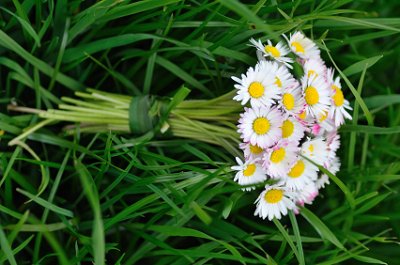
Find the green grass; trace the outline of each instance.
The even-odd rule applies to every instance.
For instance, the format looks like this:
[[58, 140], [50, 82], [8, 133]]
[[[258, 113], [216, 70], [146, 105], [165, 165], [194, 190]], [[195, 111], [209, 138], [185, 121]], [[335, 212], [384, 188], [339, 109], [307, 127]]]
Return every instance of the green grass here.
[[[0, 8], [0, 128], [4, 133], [0, 138], [0, 264], [170, 264], [398, 264], [400, 257], [398, 238], [400, 234], [400, 141], [399, 89], [400, 77], [397, 73], [400, 66], [400, 4], [396, 1], [303, 0], [287, 1], [255, 1], [251, 4], [242, 4], [235, 0], [206, 1], [156, 0], [133, 1], [31, 0], [1, 0]], [[191, 90], [189, 99], [212, 99], [233, 89], [232, 75], [238, 75], [255, 62], [254, 50], [247, 45], [249, 38], [276, 39], [297, 29], [302, 30], [320, 45], [325, 60], [340, 71], [345, 93], [354, 109], [353, 120], [342, 127], [341, 170], [315, 201], [298, 215], [290, 215], [279, 221], [267, 222], [253, 216], [255, 194], [242, 192], [234, 182], [230, 167], [235, 161], [227, 150], [215, 145], [163, 135], [151, 139], [124, 134], [86, 134], [76, 130], [71, 136], [61, 130], [67, 123], [51, 124], [8, 146], [11, 140], [41, 121], [36, 115], [7, 111], [8, 104], [41, 109], [57, 108], [61, 97], [73, 97], [74, 93], [89, 88], [128, 95], [151, 94], [172, 97], [183, 84]]]

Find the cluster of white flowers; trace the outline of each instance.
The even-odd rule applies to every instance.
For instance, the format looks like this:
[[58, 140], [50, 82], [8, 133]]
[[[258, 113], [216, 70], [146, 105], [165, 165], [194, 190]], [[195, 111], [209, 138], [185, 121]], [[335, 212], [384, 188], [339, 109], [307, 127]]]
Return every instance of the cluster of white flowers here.
[[[256, 186], [268, 180], [274, 184], [267, 184], [256, 201], [256, 208], [255, 215], [271, 220], [286, 215], [289, 209], [298, 212], [298, 206], [312, 203], [321, 188], [329, 183], [329, 177], [321, 172], [310, 160], [334, 174], [339, 170], [340, 162], [336, 154], [340, 144], [340, 139], [337, 130], [340, 125], [344, 123], [344, 118], [352, 119], [346, 109], [351, 109], [348, 101], [344, 98], [339, 77], [334, 78], [334, 70], [326, 66], [320, 55], [320, 51], [314, 42], [300, 32], [296, 32], [288, 38], [284, 35], [289, 47], [280, 41], [275, 47], [268, 39], [266, 46], [259, 40], [250, 39], [251, 44], [257, 48], [258, 63], [239, 78], [231, 77], [236, 83], [237, 94], [233, 99], [241, 102], [245, 109], [239, 118], [238, 131], [241, 135], [243, 142], [240, 146], [244, 153], [245, 162], [236, 157], [238, 165], [231, 168], [237, 171], [234, 180], [243, 186], [243, 190], [248, 191], [254, 190]], [[302, 72], [297, 80], [292, 73], [293, 63], [298, 63]], [[293, 53], [295, 60], [288, 56]]]

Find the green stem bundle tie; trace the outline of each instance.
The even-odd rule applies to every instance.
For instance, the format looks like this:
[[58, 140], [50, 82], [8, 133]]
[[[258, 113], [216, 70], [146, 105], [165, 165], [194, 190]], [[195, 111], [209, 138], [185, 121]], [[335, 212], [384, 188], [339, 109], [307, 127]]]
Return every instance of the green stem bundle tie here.
[[159, 99], [153, 96], [146, 95], [142, 96], [132, 97], [129, 107], [129, 127], [132, 134], [141, 135], [157, 129], [161, 128], [163, 122], [165, 122], [168, 116], [168, 104], [167, 100]]

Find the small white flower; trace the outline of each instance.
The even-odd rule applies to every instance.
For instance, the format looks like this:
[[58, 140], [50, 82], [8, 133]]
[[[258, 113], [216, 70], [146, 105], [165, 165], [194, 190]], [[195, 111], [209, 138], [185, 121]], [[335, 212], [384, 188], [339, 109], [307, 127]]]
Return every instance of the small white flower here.
[[241, 79], [233, 76], [231, 78], [238, 83], [234, 85], [237, 90], [237, 95], [233, 99], [237, 101], [240, 101], [242, 105], [245, 105], [249, 100], [252, 107], [269, 106], [274, 103], [274, 99], [278, 99], [280, 93], [279, 89], [275, 83], [273, 73], [270, 72], [266, 65], [266, 62], [259, 62], [254, 68], [250, 67], [246, 73], [246, 75], [242, 74]]
[[242, 143], [239, 145], [242, 150], [243, 150], [245, 158], [248, 159], [261, 158], [263, 155], [264, 149], [256, 145], [252, 145], [252, 144], [248, 142], [246, 143]]
[[312, 75], [310, 78], [305, 74], [302, 79], [302, 84], [304, 96], [306, 103], [306, 110], [307, 114], [311, 114], [315, 118], [329, 110], [330, 104], [330, 95], [329, 84], [321, 77]]
[[331, 160], [333, 160], [336, 156], [336, 151], [339, 149], [340, 145], [340, 135], [336, 133], [338, 132], [336, 131], [333, 132], [328, 134], [327, 135], [328, 154], [328, 158]]
[[285, 176], [289, 170], [292, 163], [296, 160], [298, 148], [297, 143], [287, 142], [282, 141], [272, 148], [266, 150], [263, 159], [264, 161], [263, 166], [267, 171], [270, 176], [274, 178], [279, 178]]
[[321, 188], [325, 188], [325, 185], [329, 185], [330, 183], [329, 178], [330, 177], [325, 174], [322, 174], [317, 180], [315, 183], [316, 186], [319, 191]]
[[283, 122], [281, 127], [282, 133], [282, 139], [292, 142], [298, 143], [303, 137], [304, 135], [305, 127], [296, 119], [290, 116], [288, 116]]
[[342, 90], [342, 87], [340, 81], [340, 77], [338, 76], [334, 79], [334, 71], [332, 68], [328, 68], [327, 73], [327, 79], [330, 84], [331, 90], [331, 107], [328, 116], [334, 120], [335, 126], [339, 126], [344, 123], [344, 117], [350, 120], [352, 119], [351, 115], [345, 109], [353, 110], [352, 109], [348, 101], [344, 97]]
[[264, 219], [267, 218], [271, 221], [274, 218], [280, 219], [283, 216], [287, 215], [288, 210], [292, 210], [296, 207], [292, 200], [292, 193], [285, 187], [279, 184], [274, 185], [266, 185], [266, 189], [261, 193], [256, 201], [255, 200], [256, 205], [256, 209], [254, 215], [258, 216]]
[[[231, 169], [238, 171], [235, 176], [234, 181], [236, 181], [239, 185], [244, 186], [261, 183], [265, 181], [267, 179], [266, 172], [259, 163], [259, 159], [248, 160], [244, 163], [237, 157], [236, 156], [236, 160], [238, 164], [237, 166], [232, 166]], [[255, 187], [246, 187], [242, 190], [249, 191], [255, 189]]]
[[337, 127], [343, 124], [344, 122], [344, 118], [346, 118], [350, 120], [352, 120], [352, 116], [345, 109], [352, 110], [352, 108], [349, 103], [348, 100], [345, 99], [341, 88], [335, 85], [332, 85], [332, 87], [333, 93], [331, 97], [332, 101], [331, 103], [331, 107], [329, 111], [329, 117], [334, 120]]
[[290, 51], [284, 44], [283, 42], [279, 42], [275, 47], [270, 40], [267, 40], [268, 45], [263, 45], [261, 41], [261, 40], [256, 41], [255, 39], [250, 39], [252, 46], [256, 47], [258, 51], [262, 52], [264, 57], [269, 57], [277, 61], [278, 62], [282, 63], [291, 69], [292, 67], [291, 63], [293, 63], [293, 61], [290, 57], [286, 57], [286, 56]]
[[280, 107], [287, 113], [294, 115], [301, 113], [304, 109], [305, 101], [303, 95], [302, 97], [301, 87], [299, 86], [295, 86], [284, 90], [281, 97], [278, 102]]
[[241, 116], [238, 127], [239, 128], [238, 132], [241, 133], [241, 137], [245, 142], [249, 142], [253, 145], [256, 145], [262, 148], [266, 148], [272, 146], [278, 141], [281, 136], [281, 131], [280, 127], [282, 123], [282, 115], [280, 111], [275, 108], [262, 107], [264, 108], [245, 108], [245, 112]]
[[310, 115], [312, 114], [307, 114], [306, 108], [298, 114], [294, 116], [304, 125], [312, 125], [315, 121], [315, 119]]
[[322, 128], [325, 129], [321, 131], [319, 135], [324, 134], [322, 133], [334, 131], [336, 130], [336, 127], [333, 120], [328, 117], [328, 112], [326, 111], [324, 112], [319, 114], [317, 118], [318, 125]]
[[[329, 161], [325, 167], [328, 171], [334, 175], [339, 171], [340, 167], [340, 163], [339, 158], [335, 156], [334, 158], [329, 160]], [[317, 188], [320, 189], [325, 187], [325, 185], [330, 183], [329, 178], [329, 176], [325, 174], [323, 174], [317, 179], [316, 184]]]
[[335, 73], [333, 68], [329, 67], [330, 68], [327, 68], [326, 76], [327, 80], [331, 85], [331, 88], [334, 89], [332, 86], [336, 86], [342, 89], [340, 81], [340, 77], [339, 76], [335, 78], [334, 75]]
[[324, 165], [325, 161], [326, 163], [328, 159], [328, 152], [327, 145], [323, 138], [319, 137], [318, 138], [310, 139], [303, 143], [301, 147], [301, 154], [306, 157], [318, 164], [320, 165]]
[[303, 66], [304, 74], [305, 74], [310, 78], [313, 76], [317, 77], [317, 76], [321, 77], [325, 77], [326, 75], [327, 69], [322, 59], [318, 57], [319, 58], [317, 58], [306, 60]]
[[260, 63], [266, 70], [264, 71], [270, 72], [273, 76], [274, 74], [274, 83], [281, 89], [285, 89], [293, 87], [294, 87], [299, 84], [298, 83], [291, 73], [288, 71], [287, 67], [284, 66], [272, 61], [265, 61]]
[[287, 187], [293, 190], [299, 190], [303, 189], [306, 185], [308, 185], [316, 180], [318, 175], [318, 168], [314, 165], [302, 158], [298, 158], [297, 160], [290, 169], [283, 179], [285, 182]]
[[289, 40], [285, 35], [283, 35], [284, 37], [287, 41], [289, 46], [294, 53], [300, 57], [306, 59], [312, 58], [316, 58], [320, 57], [320, 51], [313, 41], [306, 37], [300, 32], [295, 32], [294, 34], [290, 34]]
[[297, 191], [296, 194], [296, 204], [303, 206], [305, 205], [303, 204], [311, 204], [318, 195], [319, 193], [318, 189], [313, 181], [307, 185], [304, 186], [303, 189]]

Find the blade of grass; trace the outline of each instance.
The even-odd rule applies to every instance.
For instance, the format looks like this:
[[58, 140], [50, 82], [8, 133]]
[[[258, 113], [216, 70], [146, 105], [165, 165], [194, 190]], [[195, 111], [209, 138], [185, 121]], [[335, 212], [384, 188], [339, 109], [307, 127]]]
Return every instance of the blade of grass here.
[[301, 260], [300, 255], [298, 251], [298, 250], [294, 244], [293, 240], [291, 238], [288, 233], [285, 229], [280, 222], [280, 221], [275, 218], [274, 217], [273, 221], [276, 226], [280, 232], [283, 237], [284, 238], [291, 248], [296, 257], [300, 264]]
[[304, 265], [305, 264], [304, 253], [302, 245], [302, 239], [300, 233], [300, 232], [296, 218], [296, 217], [293, 212], [294, 211], [289, 211], [289, 217], [292, 224], [293, 230], [297, 245], [297, 247], [299, 255], [299, 263], [300, 265]]
[[341, 132], [362, 133], [375, 135], [386, 134], [396, 134], [400, 133], [400, 126], [388, 127], [380, 127], [364, 125], [344, 125], [340, 128], [340, 132]]
[[301, 214], [310, 224], [318, 233], [321, 237], [322, 238], [327, 240], [336, 246], [340, 249], [345, 250], [345, 248], [340, 241], [336, 238], [335, 234], [331, 232], [331, 231], [317, 216], [307, 209], [303, 207], [300, 211]]
[[377, 56], [371, 57], [355, 63], [356, 64], [351, 65], [344, 70], [343, 69], [343, 74], [347, 76], [347, 77], [355, 74], [364, 71], [364, 69], [369, 69], [367, 68], [371, 67], [381, 59], [383, 58], [383, 55], [379, 55]]
[[268, 37], [275, 40], [279, 40], [278, 34], [276, 33], [262, 20], [251, 10], [245, 5], [238, 1], [234, 0], [219, 0], [220, 3], [230, 9], [234, 12], [237, 13], [248, 20], [254, 23], [258, 29], [262, 30], [266, 33]]
[[[19, 245], [12, 250], [13, 252], [14, 257], [17, 254], [21, 251], [25, 249], [30, 242], [34, 237], [34, 235], [31, 235], [30, 237], [25, 240]], [[0, 260], [0, 264], [1, 264], [8, 259], [6, 258], [8, 257], [1, 257]], [[1, 254], [0, 256], [2, 256]]]
[[[13, 51], [32, 65], [36, 66], [42, 72], [50, 77], [54, 75], [55, 70], [45, 62], [37, 58], [20, 46], [17, 42], [7, 35], [4, 31], [0, 30], [0, 46], [2, 46]], [[82, 88], [82, 84], [67, 76], [61, 73], [58, 73], [56, 79], [59, 82], [72, 90], [78, 90]]]
[[[355, 150], [356, 142], [356, 133], [352, 132], [350, 136], [349, 148], [348, 155], [348, 170], [352, 170], [354, 163]], [[358, 122], [359, 112], [360, 102], [356, 100], [355, 102], [353, 115], [353, 119], [352, 122], [355, 126]], [[363, 88], [363, 84], [368, 64], [365, 64], [361, 76], [358, 86], [357, 92], [361, 95], [362, 90]]]
[[177, 77], [183, 80], [195, 88], [199, 89], [199, 90], [207, 95], [212, 96], [212, 95], [208, 89], [201, 83], [177, 65], [166, 59], [160, 56], [157, 56], [155, 60], [156, 63], [163, 67], [168, 71], [172, 73]]
[[[44, 165], [39, 165], [41, 173], [41, 180], [40, 185], [37, 192], [36, 196], [40, 196], [45, 190], [46, 189], [48, 184], [49, 184], [50, 178], [49, 174], [48, 169], [43, 166]], [[25, 142], [19, 141], [15, 141], [15, 144], [21, 147], [29, 153], [33, 158], [39, 162], [41, 162], [41, 160], [40, 158], [33, 149], [28, 146]]]
[[[60, 166], [53, 184], [51, 188], [50, 193], [48, 198], [48, 202], [52, 203], [54, 199], [59, 186], [61, 181], [61, 178], [65, 170], [67, 163], [70, 158], [71, 152], [70, 148], [65, 155], [65, 156]], [[40, 248], [42, 239], [42, 234], [40, 234], [36, 237], [35, 241], [35, 245], [33, 255], [33, 261], [36, 262], [38, 261], [39, 257]], [[48, 215], [50, 210], [46, 208], [43, 213], [42, 220], [41, 218], [42, 223], [46, 223]]]
[[71, 211], [55, 205], [54, 204], [39, 197], [31, 194], [28, 192], [17, 188], [17, 192], [18, 192], [24, 195], [30, 199], [31, 200], [44, 207], [44, 208], [59, 214], [72, 218], [74, 215], [72, 211]]
[[146, 1], [141, 1], [130, 4], [124, 5], [119, 6], [114, 8], [107, 13], [107, 14], [99, 21], [103, 23], [123, 17], [128, 16], [145, 11], [165, 6], [183, 1], [181, 0], [148, 0]]
[[86, 167], [79, 160], [75, 160], [75, 167], [79, 175], [83, 188], [85, 194], [89, 202], [94, 213], [94, 216], [92, 232], [92, 244], [94, 259], [94, 263], [100, 265], [105, 264], [105, 239], [103, 223], [100, 206], [98, 192], [95, 184], [92, 177]]
[[17, 265], [17, 263], [11, 248], [10, 244], [9, 244], [6, 236], [1, 226], [0, 227], [0, 245], [2, 250], [5, 255], [5, 256], [10, 263], [12, 265]]
[[41, 47], [40, 38], [36, 32], [32, 27], [30, 23], [26, 20], [22, 18], [15, 14], [3, 7], [0, 7], [0, 9], [6, 12], [18, 20], [25, 32], [29, 34], [35, 42], [38, 47]]

